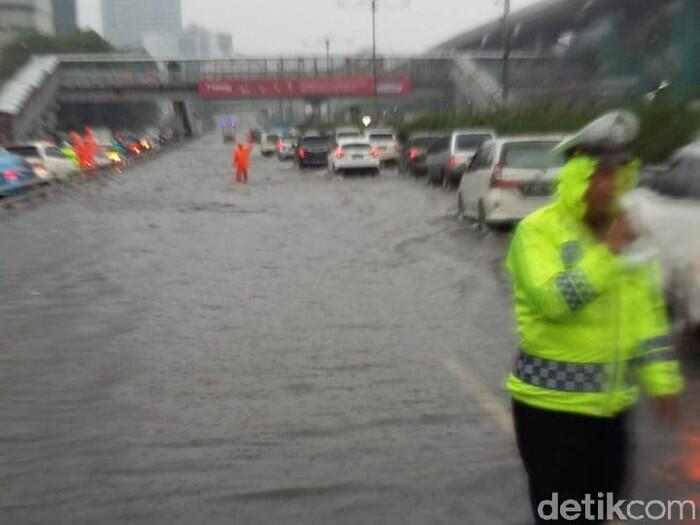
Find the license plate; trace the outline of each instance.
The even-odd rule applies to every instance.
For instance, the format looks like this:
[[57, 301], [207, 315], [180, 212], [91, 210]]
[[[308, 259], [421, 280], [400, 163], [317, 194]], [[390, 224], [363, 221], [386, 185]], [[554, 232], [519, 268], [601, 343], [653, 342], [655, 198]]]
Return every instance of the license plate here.
[[360, 160], [364, 158], [364, 156], [362, 155], [354, 155], [353, 154], [352, 159], [357, 160], [359, 159]]
[[520, 185], [519, 188], [521, 193], [526, 196], [550, 196], [553, 191], [553, 184], [550, 182], [537, 182], [533, 183], [525, 183]]

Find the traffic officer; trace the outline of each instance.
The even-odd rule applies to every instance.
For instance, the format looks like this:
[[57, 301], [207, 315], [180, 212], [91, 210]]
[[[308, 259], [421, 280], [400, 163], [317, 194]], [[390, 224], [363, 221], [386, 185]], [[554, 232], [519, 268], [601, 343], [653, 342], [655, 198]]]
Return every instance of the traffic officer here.
[[552, 519], [552, 502], [593, 500], [616, 501], [624, 484], [627, 468], [629, 411], [636, 402], [640, 390], [654, 399], [658, 417], [670, 421], [676, 410], [676, 397], [684, 386], [670, 336], [659, 268], [652, 262], [633, 264], [625, 260], [624, 250], [635, 238], [631, 223], [619, 205], [619, 196], [634, 185], [638, 163], [623, 151], [640, 129], [636, 117], [624, 111], [605, 115], [557, 148], [570, 157], [559, 175], [557, 200], [527, 217], [517, 227], [507, 258], [507, 267], [513, 278], [516, 314], [520, 342], [515, 366], [506, 383], [512, 398], [517, 445], [528, 477], [531, 503], [537, 523], [602, 523], [597, 504], [577, 521]]

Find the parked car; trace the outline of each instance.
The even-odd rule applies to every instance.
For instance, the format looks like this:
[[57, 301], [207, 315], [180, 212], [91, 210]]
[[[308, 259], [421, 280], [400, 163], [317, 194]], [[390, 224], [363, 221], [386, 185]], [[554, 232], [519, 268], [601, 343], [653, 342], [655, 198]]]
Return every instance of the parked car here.
[[361, 172], [373, 174], [379, 174], [380, 162], [377, 152], [372, 150], [368, 139], [361, 137], [349, 137], [347, 138], [341, 138], [336, 141], [333, 149], [328, 156], [328, 165], [331, 172], [339, 174], [348, 174], [354, 172]]
[[299, 142], [296, 153], [296, 163], [300, 169], [311, 166], [327, 166], [328, 162], [328, 154], [331, 147], [331, 138], [320, 134], [309, 134], [302, 137]]
[[261, 139], [263, 132], [262, 130], [255, 128], [248, 130], [248, 133], [252, 143], [256, 144], [260, 144], [261, 143]]
[[666, 169], [658, 172], [651, 185], [652, 192], [644, 195], [645, 203], [643, 217], [635, 218], [648, 227], [641, 227], [653, 238], [656, 249], [663, 252], [663, 257], [673, 259], [673, 264], [666, 265], [671, 269], [667, 279], [667, 288], [668, 300], [676, 321], [685, 332], [691, 336], [696, 345], [700, 345], [700, 238], [698, 233], [700, 229], [700, 143], [696, 143], [683, 148], [673, 155]]
[[460, 215], [476, 219], [482, 228], [489, 225], [514, 223], [549, 202], [554, 190], [554, 183], [559, 170], [565, 161], [564, 156], [551, 152], [564, 137], [542, 136], [521, 136], [519, 137], [503, 137], [484, 143], [477, 152], [461, 180], [458, 192], [458, 208]]
[[274, 155], [277, 151], [278, 144], [280, 137], [278, 134], [272, 133], [263, 133], [261, 136], [260, 149], [260, 153], [264, 156], [269, 156]]
[[48, 142], [30, 142], [9, 146], [7, 150], [22, 157], [31, 164], [39, 177], [44, 180], [50, 180], [54, 178], [63, 178], [68, 176], [76, 170], [71, 160], [64, 155], [60, 148]]
[[453, 187], [458, 185], [467, 166], [480, 146], [485, 142], [494, 139], [496, 135], [493, 130], [485, 129], [464, 129], [454, 131], [434, 144], [428, 151], [426, 155], [427, 183], [432, 184], [440, 184], [446, 187]]
[[19, 193], [28, 187], [35, 184], [40, 181], [31, 165], [21, 157], [0, 148], [0, 196], [6, 196]]
[[388, 129], [369, 129], [365, 131], [365, 136], [369, 141], [371, 146], [379, 157], [381, 165], [396, 165], [399, 157], [399, 143], [393, 131]]
[[237, 129], [235, 125], [230, 125], [226, 124], [221, 127], [222, 137], [223, 143], [235, 142], [236, 140]]
[[425, 174], [426, 170], [426, 152], [440, 137], [440, 135], [427, 133], [424, 134], [419, 133], [409, 136], [408, 140], [403, 144], [400, 151], [398, 167], [400, 173], [409, 173], [416, 176]]
[[285, 135], [279, 138], [277, 148], [277, 153], [279, 161], [288, 160], [294, 160], [296, 153], [296, 147], [297, 139], [291, 135]]

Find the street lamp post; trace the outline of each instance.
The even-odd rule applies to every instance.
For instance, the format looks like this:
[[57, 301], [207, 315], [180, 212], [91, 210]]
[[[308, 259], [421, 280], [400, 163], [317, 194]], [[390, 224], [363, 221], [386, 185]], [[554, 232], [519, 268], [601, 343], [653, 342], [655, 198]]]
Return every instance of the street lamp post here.
[[511, 4], [510, 0], [504, 0], [503, 32], [504, 30], [503, 43], [502, 72], [502, 104], [505, 108], [508, 104], [509, 92], [509, 72], [509, 62], [511, 51], [511, 22], [510, 20]]
[[371, 0], [372, 26], [372, 60], [373, 82], [373, 89], [375, 112], [375, 118], [379, 120], [379, 105], [377, 83], [377, 64], [376, 41], [376, 20], [377, 0]]

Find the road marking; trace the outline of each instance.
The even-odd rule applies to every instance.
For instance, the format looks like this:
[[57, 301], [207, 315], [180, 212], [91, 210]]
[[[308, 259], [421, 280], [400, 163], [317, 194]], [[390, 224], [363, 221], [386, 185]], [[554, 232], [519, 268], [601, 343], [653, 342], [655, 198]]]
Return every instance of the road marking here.
[[502, 431], [512, 434], [513, 430], [511, 415], [507, 409], [496, 396], [488, 392], [481, 382], [466, 369], [454, 358], [448, 358], [443, 361], [444, 366], [452, 375], [458, 379], [467, 392], [498, 424]]

